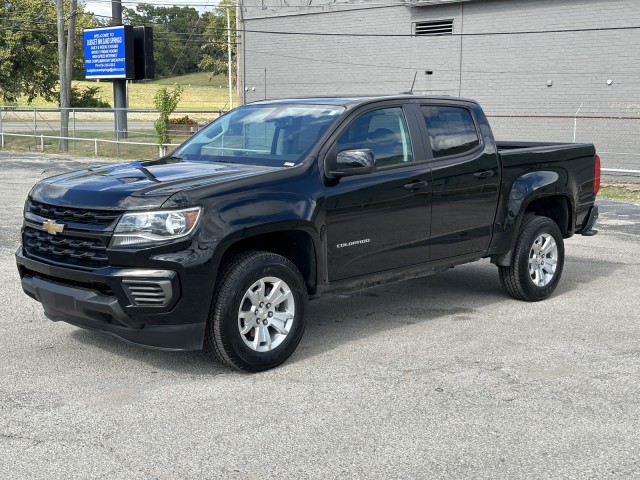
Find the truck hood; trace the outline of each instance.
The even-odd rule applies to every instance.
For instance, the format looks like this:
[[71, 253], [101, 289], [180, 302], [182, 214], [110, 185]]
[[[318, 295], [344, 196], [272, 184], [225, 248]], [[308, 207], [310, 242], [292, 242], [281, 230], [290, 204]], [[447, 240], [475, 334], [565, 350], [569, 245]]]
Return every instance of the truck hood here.
[[240, 164], [192, 162], [173, 158], [144, 162], [135, 162], [82, 170], [44, 179], [35, 185], [30, 194], [34, 200], [48, 204], [86, 208], [116, 210], [158, 208], [172, 195], [185, 189], [227, 182], [275, 171], [280, 168]]

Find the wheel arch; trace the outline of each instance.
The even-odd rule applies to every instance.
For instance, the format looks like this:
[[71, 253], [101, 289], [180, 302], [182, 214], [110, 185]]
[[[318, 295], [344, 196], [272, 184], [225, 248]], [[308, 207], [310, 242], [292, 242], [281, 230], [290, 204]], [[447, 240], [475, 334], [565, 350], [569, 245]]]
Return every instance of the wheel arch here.
[[532, 199], [526, 204], [520, 216], [520, 223], [525, 215], [531, 213], [540, 216], [544, 216], [549, 218], [557, 224], [564, 238], [567, 238], [572, 232], [572, 212], [570, 206], [570, 198], [565, 195], [551, 195], [549, 196], [544, 196]]
[[317, 264], [318, 240], [309, 228], [293, 228], [289, 226], [278, 225], [269, 230], [261, 229], [254, 231], [243, 231], [229, 236], [220, 244], [217, 264], [222, 265], [234, 256], [247, 251], [266, 251], [280, 255], [291, 261], [299, 270], [304, 280], [309, 295], [315, 294], [317, 287]]
[[542, 193], [537, 195], [531, 195], [523, 201], [515, 219], [511, 224], [509, 236], [503, 239], [508, 239], [508, 251], [501, 253], [491, 255], [491, 262], [499, 266], [509, 266], [512, 261], [513, 249], [518, 237], [523, 221], [527, 215], [543, 216], [549, 218], [557, 224], [563, 237], [568, 239], [573, 233], [572, 223], [573, 221], [573, 213], [571, 199], [570, 195], [562, 194], [555, 194], [551, 195]]

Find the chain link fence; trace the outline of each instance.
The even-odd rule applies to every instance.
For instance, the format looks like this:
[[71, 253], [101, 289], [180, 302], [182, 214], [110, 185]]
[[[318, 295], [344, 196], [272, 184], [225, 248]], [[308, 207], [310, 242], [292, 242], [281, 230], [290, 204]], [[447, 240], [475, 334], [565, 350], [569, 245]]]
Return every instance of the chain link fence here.
[[[126, 138], [116, 139], [115, 111], [111, 109], [72, 109], [69, 111], [68, 144], [69, 152], [81, 155], [123, 158], [150, 159], [157, 158], [163, 147], [170, 147], [180, 144], [200, 128], [219, 116], [223, 112], [199, 112], [177, 111], [170, 117], [177, 122], [169, 125], [170, 144], [163, 146], [159, 145], [154, 125], [159, 115], [156, 110], [146, 109], [127, 109], [127, 121]], [[60, 153], [60, 109], [48, 108], [0, 107], [0, 129], [2, 148], [14, 150], [42, 151], [48, 153]]]
[[517, 115], [495, 115], [488, 118], [495, 136], [499, 140], [505, 140], [563, 142], [593, 143], [602, 161], [602, 168], [608, 170], [624, 170], [640, 172], [640, 117], [568, 116], [538, 116], [534, 117]]
[[[621, 108], [616, 111], [608, 107], [606, 113], [593, 106], [580, 106], [576, 115], [537, 115], [498, 113], [489, 113], [488, 117], [496, 139], [507, 141], [566, 142], [583, 142], [594, 143], [601, 158], [603, 170], [611, 172], [622, 170], [631, 175], [640, 175], [640, 109]], [[117, 141], [115, 133], [115, 117], [113, 109], [71, 109], [69, 117], [69, 151], [80, 155], [146, 159], [157, 158], [160, 151], [153, 122], [158, 118], [158, 112], [150, 109], [128, 109], [127, 139]], [[2, 147], [6, 149], [43, 151], [49, 153], [60, 153], [59, 140], [51, 137], [59, 137], [60, 109], [47, 108], [0, 107], [0, 131], [2, 135]], [[180, 144], [200, 128], [219, 116], [222, 112], [197, 112], [179, 111], [173, 113], [172, 118], [196, 123], [170, 124], [170, 146]]]

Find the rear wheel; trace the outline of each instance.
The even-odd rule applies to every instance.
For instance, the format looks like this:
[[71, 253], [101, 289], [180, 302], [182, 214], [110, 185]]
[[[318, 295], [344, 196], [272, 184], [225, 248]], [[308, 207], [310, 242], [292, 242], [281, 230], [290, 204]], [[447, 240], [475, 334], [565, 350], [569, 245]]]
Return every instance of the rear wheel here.
[[307, 301], [307, 292], [301, 274], [292, 262], [282, 256], [267, 252], [247, 252], [231, 259], [223, 268], [214, 296], [205, 339], [205, 349], [223, 362], [238, 369], [256, 372], [276, 367], [289, 358], [299, 343], [305, 328]]
[[561, 277], [564, 261], [564, 249], [563, 238], [559, 228], [555, 222], [547, 217], [528, 215], [523, 220], [518, 238], [515, 245], [511, 264], [507, 266], [500, 266], [499, 271], [501, 283], [510, 295], [517, 299], [529, 301], [537, 301], [545, 299], [553, 293]]

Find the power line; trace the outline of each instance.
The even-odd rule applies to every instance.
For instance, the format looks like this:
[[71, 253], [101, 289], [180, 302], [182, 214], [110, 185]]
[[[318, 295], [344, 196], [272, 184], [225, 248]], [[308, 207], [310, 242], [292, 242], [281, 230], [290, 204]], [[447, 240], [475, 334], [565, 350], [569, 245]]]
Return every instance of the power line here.
[[640, 26], [627, 26], [625, 27], [604, 27], [573, 29], [542, 30], [530, 31], [496, 32], [455, 33], [443, 35], [390, 34], [360, 33], [309, 32], [293, 32], [244, 29], [240, 31], [244, 32], [277, 35], [304, 36], [352, 37], [395, 38], [411, 38], [415, 37], [424, 38], [442, 38], [460, 36], [467, 36], [471, 37], [484, 36], [501, 36], [542, 34], [573, 33], [615, 31], [640, 30]]
[[[407, 3], [400, 1], [391, 1], [387, 2], [346, 3], [298, 5], [294, 6], [286, 5], [271, 5], [267, 7], [270, 10], [283, 9], [289, 9], [297, 11], [300, 8], [308, 8], [312, 9], [317, 8], [322, 9], [327, 7], [336, 8], [344, 8], [350, 10], [364, 10], [373, 8], [388, 7], [406, 7]], [[176, 6], [172, 0], [151, 2], [132, 0], [122, 0], [122, 4], [136, 5], [142, 3], [153, 6]], [[213, 5], [209, 1], [209, 5], [217, 8], [235, 8], [239, 6], [237, 3], [229, 6], [218, 3]], [[86, 3], [103, 4], [111, 4], [111, 0], [90, 0]], [[205, 2], [199, 2], [190, 2], [188, 6], [206, 6]], [[262, 9], [262, 6], [256, 5], [242, 5], [245, 10], [252, 8], [257, 8]]]
[[[413, 38], [417, 37], [426, 39], [454, 37], [457, 36], [469, 37], [488, 36], [505, 36], [571, 33], [599, 32], [640, 30], [640, 26], [635, 26], [582, 28], [572, 29], [558, 29], [526, 31], [498, 32], [500, 31], [488, 32], [455, 33], [435, 36], [429, 35], [403, 34], [354, 33], [328, 32], [316, 32], [282, 31], [245, 29], [240, 30], [241, 33], [252, 33], [272, 35], [293, 36], [312, 36], [377, 38]], [[217, 28], [204, 27], [211, 31], [222, 32], [227, 32], [228, 29], [223, 27]], [[108, 16], [93, 14], [89, 12], [82, 12], [81, 15], [86, 15], [103, 18], [112, 18]], [[168, 23], [145, 21], [144, 24], [151, 25], [166, 26]], [[172, 32], [183, 35], [192, 35], [185, 32]], [[235, 33], [236, 29], [232, 28], [231, 31]], [[196, 35], [206, 35], [204, 34], [193, 34]], [[41, 22], [32, 22], [37, 23], [41, 24]]]
[[[505, 36], [547, 34], [574, 33], [620, 31], [640, 30], [639, 24], [629, 26], [619, 26], [563, 29], [508, 31], [476, 32], [465, 33], [465, 32], [434, 36], [430, 35], [381, 33], [323, 32], [281, 31], [273, 30], [241, 29], [241, 33], [253, 33], [273, 35], [298, 36], [356, 37], [371, 38], [412, 38], [416, 37], [425, 38], [442, 38], [460, 36], [467, 37], [488, 36]], [[78, 12], [79, 15], [91, 16], [100, 18], [111, 19], [111, 16], [95, 14], [90, 12]], [[14, 18], [3, 18], [2, 21], [9, 20], [17, 20], [22, 22], [43, 23], [34, 19]], [[166, 26], [166, 22], [145, 21], [144, 24]], [[211, 5], [209, 1], [199, 6], [216, 8], [221, 5]], [[227, 27], [209, 29], [219, 32], [227, 32]], [[199, 13], [198, 23], [207, 12]], [[124, 0], [122, 3], [137, 4], [138, 2]], [[332, 4], [332, 6], [343, 5], [353, 6], [359, 4]], [[111, 4], [112, 0], [96, 0]], [[236, 28], [232, 28], [231, 32], [236, 32]], [[154, 3], [154, 6], [163, 4]], [[178, 7], [186, 9], [191, 7]], [[51, 21], [46, 23], [55, 24]]]
[[[578, 71], [548, 72], [517, 70], [519, 71], [498, 70], [494, 71], [488, 70], [481, 70], [465, 69], [463, 73], [473, 73], [494, 75], [495, 74], [503, 74], [529, 76], [536, 75], [544, 77], [551, 75], [588, 75], [592, 76], [597, 75], [610, 75], [618, 77], [623, 76], [637, 77], [639, 72], [622, 72], [618, 73], [607, 70], [606, 72], [588, 71]], [[422, 68], [384, 64], [374, 64], [336, 60], [331, 60], [300, 56], [246, 49], [245, 52], [255, 53], [270, 56], [323, 63], [339, 65], [367, 67], [383, 69], [412, 71], [423, 70]], [[439, 73], [458, 73], [458, 69], [444, 69], [434, 68]]]
[[201, 15], [198, 15], [198, 19], [196, 23], [193, 27], [189, 36], [184, 44], [184, 46], [180, 53], [177, 57], [175, 62], [171, 70], [170, 75], [172, 75], [181, 58], [189, 43], [200, 21], [203, 17], [205, 15], [199, 16]]

